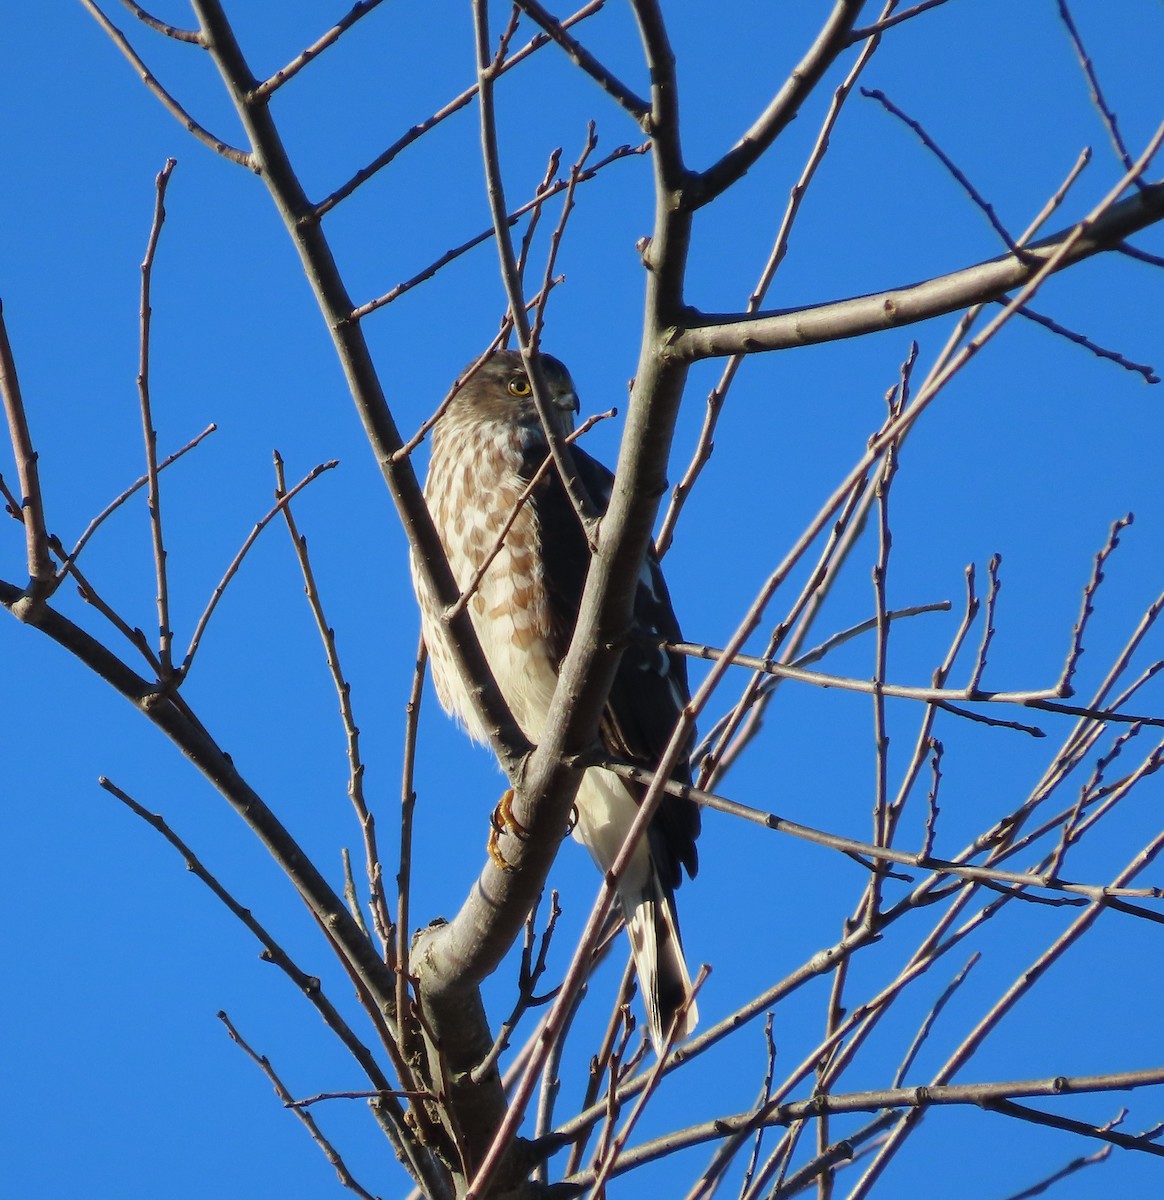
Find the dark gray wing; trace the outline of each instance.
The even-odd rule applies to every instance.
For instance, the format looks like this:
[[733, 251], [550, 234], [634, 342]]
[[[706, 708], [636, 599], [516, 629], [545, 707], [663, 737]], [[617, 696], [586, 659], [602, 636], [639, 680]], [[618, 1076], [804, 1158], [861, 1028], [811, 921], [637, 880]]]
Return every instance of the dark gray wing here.
[[[681, 635], [660, 565], [650, 550], [636, 586], [631, 628], [600, 726], [601, 742], [614, 755], [653, 770], [663, 754], [682, 710], [690, 696], [685, 656], [664, 650], [658, 643], [681, 641]], [[559, 661], [564, 656], [575, 628], [590, 555], [578, 518], [555, 470], [549, 471], [531, 500], [537, 517], [553, 624], [553, 649]], [[649, 830], [653, 856], [663, 885], [671, 890], [681, 882], [683, 866], [693, 878], [697, 869], [696, 839], [700, 831], [700, 810], [693, 800], [668, 795], [664, 797]], [[578, 476], [600, 510], [605, 511], [612, 493], [613, 475], [602, 464], [575, 446], [571, 450]], [[693, 734], [671, 774], [675, 780], [690, 784], [689, 754], [695, 739]], [[545, 454], [544, 447], [530, 448], [527, 479], [533, 475]]]

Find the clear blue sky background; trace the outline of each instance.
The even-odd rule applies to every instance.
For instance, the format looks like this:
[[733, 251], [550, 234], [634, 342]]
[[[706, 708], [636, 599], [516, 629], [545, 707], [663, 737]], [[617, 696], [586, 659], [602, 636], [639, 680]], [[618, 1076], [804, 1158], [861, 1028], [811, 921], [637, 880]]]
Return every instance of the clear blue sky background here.
[[[39, 450], [50, 526], [68, 543], [143, 469], [135, 385], [139, 273], [159, 167], [178, 157], [156, 270], [153, 399], [163, 454], [215, 421], [220, 432], [164, 478], [174, 622], [180, 648], [241, 540], [271, 503], [273, 447], [295, 479], [332, 456], [342, 462], [297, 503], [353, 693], [388, 872], [392, 875], [403, 716], [417, 629], [404, 544], [297, 260], [259, 181], [194, 142], [150, 96], [79, 4], [10, 6], [0, 47], [0, 293]], [[349, 988], [275, 867], [210, 787], [141, 718], [55, 646], [11, 621], [0, 623], [5, 701], [1, 842], [5, 895], [1, 1192], [12, 1197], [315, 1197], [341, 1193], [330, 1167], [213, 1017], [223, 1007], [298, 1095], [361, 1086], [361, 1078], [292, 987], [158, 836], [96, 787], [101, 773], [168, 818], [243, 903], [347, 1006]], [[961, 598], [963, 566], [1002, 553], [1004, 582], [987, 687], [1042, 687], [1057, 676], [1093, 556], [1117, 516], [1137, 514], [1103, 589], [1078, 681], [1086, 695], [1164, 582], [1161, 391], [1032, 325], [1014, 325], [951, 386], [908, 441], [894, 495], [893, 606]], [[667, 567], [687, 635], [722, 645], [765, 576], [863, 449], [913, 335], [928, 366], [951, 319], [854, 343], [756, 358], [744, 369]], [[924, 122], [1018, 233], [1089, 144], [1096, 158], [1054, 228], [1087, 211], [1119, 173], [1052, 1], [954, 0], [889, 37], [864, 78]], [[244, 772], [337, 884], [341, 846], [359, 844], [347, 799], [342, 729], [285, 530], [271, 526], [219, 607], [188, 685], [188, 697]], [[905, 284], [1000, 252], [984, 218], [911, 134], [868, 100], [853, 98], [808, 201], [770, 303], [787, 307]], [[713, 814], [706, 819], [700, 877], [679, 895], [690, 959], [715, 967], [699, 1003], [708, 1025], [836, 939], [864, 881], [858, 866]], [[275, 110], [308, 192], [321, 197], [472, 80], [472, 35], [466, 3], [386, 4], [281, 93]], [[1124, 1070], [1160, 1063], [1158, 930], [1112, 914], [1018, 1008], [961, 1076], [966, 1081]], [[637, 354], [643, 277], [633, 245], [651, 223], [649, 165], [632, 158], [583, 188], [562, 254], [546, 345], [571, 365], [586, 413], [623, 404]], [[488, 224], [471, 107], [417, 145], [328, 219], [328, 231], [357, 302], [381, 293]], [[736, 140], [802, 52], [830, 6], [816, 3], [671, 4], [689, 161], [702, 167]], [[868, 699], [787, 687], [727, 790], [745, 802], [836, 831], [867, 837], [873, 770]], [[503, 305], [491, 244], [365, 323], [399, 424], [411, 431], [493, 333]], [[421, 736], [414, 921], [454, 912], [477, 872], [500, 776], [441, 716], [429, 694]], [[985, 1113], [933, 1113], [883, 1181], [885, 1195], [1006, 1196], [1096, 1147]], [[689, 300], [706, 309], [735, 309], [746, 301], [830, 94], [826, 87], [747, 181], [696, 222]], [[639, 131], [551, 47], [505, 79], [499, 95], [510, 201], [528, 197], [555, 145], [571, 159], [595, 116], [603, 154]], [[1016, 803], [1039, 776], [1067, 726], [1042, 741], [949, 720], [938, 851], [950, 853]], [[1052, 283], [1039, 307], [1135, 360], [1164, 367], [1164, 272], [1110, 257]], [[1152, 0], [1078, 0], [1074, 11], [1134, 154], [1160, 122], [1164, 8]], [[986, 959], [946, 1011], [910, 1082], [922, 1082], [1014, 977], [1073, 917], [1076, 910], [1014, 905], [978, 944]], [[756, 1023], [664, 1097], [644, 1133], [749, 1107], [763, 1078], [762, 1032]], [[105, 597], [144, 630], [155, 628], [153, 568], [143, 499], [105, 526], [82, 563]], [[258, 73], [277, 69], [345, 10], [343, 4], [229, 5]], [[230, 142], [241, 138], [210, 61], [197, 50], [134, 31], [147, 62], [200, 120]], [[1150, 780], [1067, 874], [1103, 883], [1160, 827], [1161, 786]], [[339, 1102], [319, 1115], [359, 1178], [378, 1195], [405, 1190], [387, 1147], [359, 1104]], [[919, 984], [848, 1084], [884, 1086], [918, 1023], [965, 955], [960, 952]], [[1121, 1154], [1062, 1184], [1056, 1196], [1153, 1195], [1163, 1178], [1157, 1159]], [[953, 615], [920, 618], [892, 644], [891, 679], [926, 684], [957, 623]], [[777, 1009], [778, 1066], [789, 1070], [819, 1037], [827, 979]], [[583, 28], [586, 42], [640, 91], [646, 87], [630, 18], [617, 2]], [[872, 614], [869, 542], [821, 619], [820, 637]], [[569, 931], [585, 920], [597, 883], [585, 854], [568, 845], [554, 871]], [[689, 456], [717, 364], [693, 370], [671, 478]], [[854, 1001], [893, 976], [908, 945], [891, 938], [883, 953], [854, 969]], [[680, 1195], [708, 1157], [698, 1150], [653, 1175], [659, 1194]], [[892, 770], [906, 763], [919, 711], [891, 704]], [[21, 579], [23, 539], [15, 522], [0, 530], [0, 576]], [[1158, 1091], [1131, 1096], [1130, 1132], [1164, 1117]], [[1124, 1098], [1106, 1097], [1055, 1106], [1093, 1122], [1111, 1118]], [[837, 655], [832, 670], [871, 675], [871, 642]], [[620, 962], [602, 976], [582, 1020], [598, 1026]], [[620, 423], [605, 422], [587, 445], [613, 463]], [[497, 1019], [509, 1009], [511, 972], [487, 992]], [[156, 0], [158, 16], [189, 24], [185, 4]], [[1164, 709], [1159, 687], [1136, 702], [1139, 711]], [[1164, 234], [1153, 230], [1135, 243], [1164, 254]], [[1137, 664], [1162, 656], [1158, 633]]]

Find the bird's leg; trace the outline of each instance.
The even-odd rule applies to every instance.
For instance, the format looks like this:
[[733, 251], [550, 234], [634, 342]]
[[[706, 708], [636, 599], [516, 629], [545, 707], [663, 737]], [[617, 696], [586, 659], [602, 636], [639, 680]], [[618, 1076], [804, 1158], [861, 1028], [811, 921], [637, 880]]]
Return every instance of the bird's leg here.
[[528, 836], [525, 827], [517, 820], [512, 810], [514, 795], [513, 789], [506, 789], [491, 814], [490, 821], [491, 830], [487, 844], [488, 853], [498, 868], [505, 871], [517, 869], [505, 859], [500, 846], [500, 838], [506, 830], [522, 841]]

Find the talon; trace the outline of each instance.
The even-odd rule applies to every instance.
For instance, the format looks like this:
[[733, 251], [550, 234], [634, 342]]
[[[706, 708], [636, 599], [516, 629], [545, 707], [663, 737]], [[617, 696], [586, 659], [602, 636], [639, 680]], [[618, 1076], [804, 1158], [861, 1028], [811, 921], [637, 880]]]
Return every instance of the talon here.
[[571, 836], [576, 828], [579, 820], [579, 812], [576, 804], [572, 806], [570, 816], [567, 823], [566, 836]]
[[511, 833], [520, 840], [524, 840], [528, 835], [526, 829], [517, 819], [512, 811], [513, 789], [506, 789], [490, 816], [491, 829], [487, 845], [489, 855], [500, 870], [507, 871], [516, 870], [515, 866], [506, 860], [501, 850], [500, 839], [505, 832]]

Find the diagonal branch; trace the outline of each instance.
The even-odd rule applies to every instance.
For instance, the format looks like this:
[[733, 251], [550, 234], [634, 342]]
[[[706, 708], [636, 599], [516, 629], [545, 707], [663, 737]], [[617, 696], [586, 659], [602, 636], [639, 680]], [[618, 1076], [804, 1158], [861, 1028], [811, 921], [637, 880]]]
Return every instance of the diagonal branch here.
[[986, 301], [993, 301], [1034, 278], [1062, 250], [1052, 270], [1059, 271], [1101, 252], [1117, 249], [1122, 239], [1164, 219], [1164, 182], [1148, 183], [1142, 192], [1114, 204], [1082, 231], [1074, 225], [1029, 246], [1023, 256], [1008, 254], [945, 275], [878, 293], [797, 309], [773, 311], [754, 315], [689, 313], [688, 327], [675, 338], [673, 352], [690, 361], [739, 353], [787, 349], [902, 327]]
[[694, 209], [706, 205], [744, 176], [798, 114], [801, 106], [812, 93], [829, 67], [850, 44], [854, 25], [864, 5], [864, 0], [836, 0], [833, 9], [813, 44], [765, 110], [734, 146], [717, 162], [694, 177], [688, 202]]
[[314, 43], [303, 50], [298, 56], [259, 85], [255, 93], [262, 98], [266, 98], [291, 79], [335, 42], [360, 19], [378, 6], [381, 0], [357, 0], [352, 9]]
[[[200, 125], [158, 81], [134, 49], [129, 41], [119, 28], [115, 26], [94, 0], [80, 1], [134, 68], [144, 84], [187, 131], [200, 141], [230, 161], [254, 170], [255, 164], [248, 153], [225, 142]], [[186, 39], [206, 45], [199, 34], [196, 39]]]
[[3, 403], [21, 491], [18, 505], [14, 506], [13, 516], [18, 517], [24, 526], [29, 577], [28, 601], [35, 604], [50, 591], [54, 574], [46, 525], [37, 464], [38, 455], [34, 448], [21, 393], [15, 362], [0, 304], [0, 397]]
[[561, 47], [575, 65], [588, 75], [630, 115], [645, 132], [649, 132], [649, 123], [647, 119], [650, 109], [649, 104], [624, 84], [571, 35], [557, 19], [536, 0], [515, 0], [516, 6], [540, 26], [551, 39]]
[[[842, 1094], [822, 1094], [803, 1101], [773, 1105], [764, 1118], [767, 1124], [785, 1126], [826, 1113], [877, 1112], [888, 1107], [918, 1115], [932, 1107], [956, 1105], [987, 1107], [1019, 1097], [1091, 1094], [1164, 1084], [1164, 1068], [1084, 1077], [1058, 1077], [1033, 1080], [900, 1088]], [[754, 1110], [709, 1121], [635, 1147], [623, 1153], [611, 1175], [622, 1175], [660, 1157], [660, 1152], [673, 1153], [680, 1149], [730, 1136], [739, 1128], [752, 1127], [756, 1119]], [[1156, 1156], [1164, 1156], [1164, 1147], [1142, 1137], [1129, 1139], [1133, 1144], [1126, 1147]], [[580, 1189], [593, 1183], [594, 1171], [584, 1171], [563, 1181]], [[1108, 1140], [1104, 1131], [1082, 1124], [1075, 1132]]]

